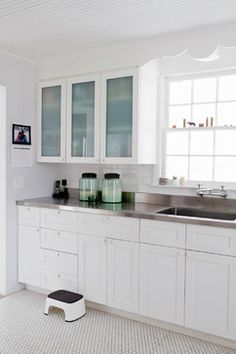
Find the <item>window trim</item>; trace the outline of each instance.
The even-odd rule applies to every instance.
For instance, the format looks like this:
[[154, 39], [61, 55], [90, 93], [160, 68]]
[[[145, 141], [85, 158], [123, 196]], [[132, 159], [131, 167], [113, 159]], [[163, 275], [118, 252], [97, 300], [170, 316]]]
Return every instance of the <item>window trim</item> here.
[[[193, 91], [193, 80], [195, 79], [215, 77], [231, 75], [236, 75], [236, 67], [221, 70], [217, 70], [197, 72], [193, 72], [187, 73], [166, 75], [164, 74], [160, 75], [160, 101], [164, 103], [161, 106], [160, 118], [159, 135], [160, 163], [157, 169], [157, 174], [160, 176], [165, 176], [166, 162], [166, 151], [167, 131], [172, 129], [168, 127], [168, 110], [169, 106], [178, 106], [177, 104], [168, 105], [169, 95], [169, 82], [174, 81], [192, 80], [191, 89]], [[236, 189], [236, 182], [218, 181], [200, 180], [191, 180], [189, 179], [184, 181], [184, 185], [180, 186], [179, 187], [193, 188], [196, 184], [200, 183], [207, 186], [226, 185], [233, 190]], [[191, 117], [192, 115], [192, 109], [194, 104], [210, 104], [214, 103], [216, 106], [220, 103], [225, 103], [236, 102], [236, 98], [235, 100], [218, 101], [219, 79], [217, 79], [216, 94], [216, 99], [213, 103], [213, 101], [197, 103], [192, 101], [193, 93], [191, 91], [191, 102], [188, 104], [179, 104], [179, 106], [189, 105], [191, 105]], [[220, 126], [209, 127], [209, 129], [213, 129], [213, 151], [215, 151], [215, 131], [218, 129], [227, 129], [236, 128], [236, 124], [232, 127], [228, 127]], [[215, 164], [215, 159], [216, 155], [215, 154], [211, 155], [200, 155], [203, 156], [211, 156], [213, 160], [212, 176], [214, 180]], [[189, 161], [190, 155], [189, 153], [190, 145], [188, 142], [188, 177], [189, 175], [189, 168], [190, 166]], [[181, 128], [184, 130], [188, 129], [189, 130], [204, 129], [202, 128], [196, 127], [194, 128]], [[222, 156], [228, 156], [226, 157], [235, 156], [236, 158], [236, 155], [219, 155]], [[199, 155], [192, 155], [195, 156], [201, 156]], [[167, 187], [171, 187], [168, 184]]]

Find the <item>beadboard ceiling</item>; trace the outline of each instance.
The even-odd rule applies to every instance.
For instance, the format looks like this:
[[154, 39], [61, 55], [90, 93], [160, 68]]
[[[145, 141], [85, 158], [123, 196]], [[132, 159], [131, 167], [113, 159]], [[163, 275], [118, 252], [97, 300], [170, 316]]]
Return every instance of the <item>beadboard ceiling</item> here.
[[0, 50], [9, 52], [37, 61], [41, 62], [60, 57], [71, 55], [76, 55], [83, 51], [93, 48], [156, 36], [228, 23], [236, 21], [236, 0], [231, 0], [0, 0]]

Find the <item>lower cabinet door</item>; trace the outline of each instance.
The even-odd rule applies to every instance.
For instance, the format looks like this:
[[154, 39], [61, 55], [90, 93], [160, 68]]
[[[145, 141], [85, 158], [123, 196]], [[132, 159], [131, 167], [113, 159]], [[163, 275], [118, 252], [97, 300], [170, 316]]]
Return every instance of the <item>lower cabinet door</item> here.
[[107, 243], [105, 238], [92, 236], [83, 235], [79, 235], [79, 292], [84, 296], [86, 300], [92, 301], [103, 304], [106, 304], [106, 262], [107, 264], [106, 257]]
[[40, 286], [40, 229], [36, 227], [28, 226], [24, 226], [20, 225], [18, 228], [18, 266], [19, 272], [18, 277], [20, 282], [31, 285], [36, 286]]
[[185, 271], [185, 251], [172, 248], [143, 244], [140, 247], [140, 314], [161, 320], [177, 324], [183, 325], [184, 321], [184, 293]]
[[117, 308], [134, 313], [138, 313], [138, 289], [139, 267], [139, 244], [132, 242], [120, 241], [108, 239], [108, 265], [107, 269], [108, 275], [108, 288], [107, 292], [108, 296], [108, 306]]
[[216, 335], [236, 340], [236, 258], [226, 256], [216, 255], [190, 251], [187, 254], [187, 260], [186, 267], [187, 272], [186, 283], [186, 317], [185, 326], [191, 328]]

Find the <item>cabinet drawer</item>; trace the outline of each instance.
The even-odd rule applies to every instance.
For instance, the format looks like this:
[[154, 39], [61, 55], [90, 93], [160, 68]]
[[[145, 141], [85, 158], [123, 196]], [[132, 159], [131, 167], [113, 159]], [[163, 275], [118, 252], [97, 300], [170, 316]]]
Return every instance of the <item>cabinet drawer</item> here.
[[72, 276], [77, 276], [77, 256], [75, 255], [68, 254], [61, 252], [57, 252], [48, 250], [41, 249], [40, 254], [41, 268], [65, 274], [74, 275]]
[[104, 222], [104, 216], [100, 215], [96, 215], [90, 214], [81, 213], [79, 216], [78, 223], [78, 232], [81, 234], [97, 236], [106, 237], [106, 226]]
[[137, 219], [126, 217], [118, 217], [98, 215], [84, 214], [80, 214], [79, 223], [79, 233], [84, 234], [97, 236], [106, 237], [131, 241], [139, 241], [139, 220]]
[[64, 211], [52, 209], [41, 209], [41, 216], [40, 221], [41, 227], [48, 229], [52, 229], [61, 231], [72, 232], [76, 232], [76, 220], [78, 216], [78, 214], [73, 212], [68, 211]]
[[78, 236], [75, 234], [62, 231], [51, 230], [49, 229], [41, 229], [41, 238], [40, 242], [41, 248], [44, 248], [54, 250], [71, 253], [76, 254], [78, 254]]
[[49, 270], [43, 269], [41, 272], [41, 285], [44, 289], [48, 289], [54, 291], [54, 290], [63, 289], [77, 292], [77, 277], [72, 275], [65, 274], [61, 272], [57, 272]]
[[105, 216], [104, 218], [105, 224], [106, 222], [107, 237], [129, 241], [139, 241], [139, 219], [132, 218], [126, 217], [115, 217]]
[[212, 253], [216, 253], [226, 255], [236, 256], [236, 229], [223, 228], [207, 226], [195, 225], [187, 225], [187, 242], [186, 240], [187, 249], [199, 251], [204, 251]]
[[181, 248], [185, 248], [185, 225], [179, 223], [167, 222], [148, 220], [141, 220], [141, 242], [149, 244], [174, 247]]
[[25, 225], [39, 227], [40, 223], [40, 209], [33, 207], [18, 206], [18, 223], [22, 225]]

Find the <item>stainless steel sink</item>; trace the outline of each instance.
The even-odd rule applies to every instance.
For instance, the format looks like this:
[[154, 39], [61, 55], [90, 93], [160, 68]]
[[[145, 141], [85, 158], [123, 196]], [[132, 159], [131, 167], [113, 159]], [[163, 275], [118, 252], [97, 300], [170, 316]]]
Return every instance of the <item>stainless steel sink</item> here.
[[189, 217], [206, 218], [210, 219], [229, 220], [236, 220], [236, 213], [224, 212], [209, 210], [200, 209], [196, 208], [180, 207], [172, 207], [165, 209], [155, 212], [155, 214], [164, 214], [169, 215], [184, 216]]

